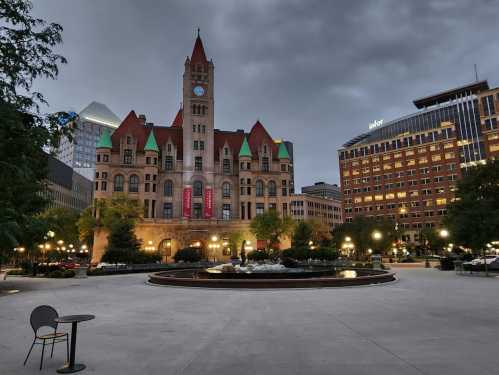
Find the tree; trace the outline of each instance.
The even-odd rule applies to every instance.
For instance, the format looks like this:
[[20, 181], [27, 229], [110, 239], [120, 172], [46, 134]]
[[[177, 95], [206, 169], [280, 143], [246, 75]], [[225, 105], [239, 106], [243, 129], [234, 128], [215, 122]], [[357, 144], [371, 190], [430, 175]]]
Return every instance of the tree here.
[[2, 122], [0, 128], [0, 204], [0, 259], [12, 251], [13, 246], [32, 247], [33, 244], [24, 242], [27, 238], [22, 232], [32, 224], [38, 224], [31, 218], [44, 209], [47, 202], [43, 193], [46, 188], [44, 181], [47, 175], [47, 157], [43, 148], [54, 149], [58, 146], [61, 136], [65, 135], [71, 138], [70, 127], [62, 127], [61, 123], [69, 121], [70, 116], [62, 112], [51, 115], [40, 115], [40, 104], [46, 103], [42, 94], [31, 90], [34, 80], [39, 77], [56, 78], [58, 71], [58, 64], [67, 62], [64, 58], [52, 52], [52, 48], [61, 42], [62, 26], [55, 24], [47, 24], [42, 20], [34, 18], [30, 15], [32, 5], [30, 1], [16, 0], [0, 0], [0, 17], [2, 21], [0, 27], [0, 118]]
[[313, 235], [313, 229], [310, 223], [305, 221], [299, 221], [296, 225], [293, 233], [292, 240], [292, 246], [295, 248], [308, 247]]
[[425, 228], [420, 231], [420, 235], [421, 241], [424, 247], [425, 251], [431, 250], [440, 252], [446, 244], [448, 240], [443, 238], [439, 235], [438, 230], [434, 228]]
[[455, 197], [455, 201], [448, 206], [447, 216], [444, 220], [444, 224], [448, 229], [452, 235], [455, 243], [468, 247], [477, 252], [486, 248], [486, 244], [491, 241], [498, 240], [499, 234], [499, 160], [489, 160], [486, 165], [482, 165], [469, 169], [465, 172], [463, 177], [458, 183]]
[[51, 208], [46, 210], [39, 215], [40, 219], [45, 221], [48, 228], [56, 233], [57, 240], [63, 240], [65, 244], [74, 244], [75, 247], [79, 242], [79, 233], [77, 224], [80, 216], [79, 212], [73, 209], [57, 207], [59, 208]]
[[134, 227], [132, 223], [125, 221], [114, 223], [110, 231], [108, 238], [108, 244], [105, 252], [102, 258], [102, 261], [112, 263], [132, 263], [137, 256], [139, 255], [141, 243], [134, 234]]
[[281, 218], [275, 210], [268, 210], [262, 214], [258, 215], [251, 220], [250, 227], [251, 232], [259, 239], [268, 241], [266, 247], [277, 245], [283, 237], [291, 235], [295, 224], [291, 218], [287, 216]]
[[317, 219], [309, 219], [308, 222], [312, 229], [312, 234], [311, 239], [315, 245], [325, 246], [329, 246], [331, 244], [332, 236], [329, 226]]
[[94, 236], [94, 232], [97, 227], [97, 221], [93, 213], [94, 210], [93, 207], [87, 207], [81, 214], [77, 222], [78, 232], [79, 230], [79, 238], [81, 242], [85, 244], [91, 248], [93, 247]]
[[97, 204], [100, 215], [100, 224], [108, 229], [112, 229], [115, 224], [120, 223], [129, 223], [133, 227], [142, 214], [142, 207], [137, 199], [131, 199], [125, 194], [115, 194], [110, 200], [102, 200]]
[[[362, 216], [356, 216], [352, 222], [344, 223], [333, 230], [333, 245], [340, 250], [345, 242], [346, 237], [350, 237], [358, 256], [367, 256], [367, 250], [372, 249], [374, 253], [381, 253], [390, 249], [393, 242], [397, 240], [398, 234], [392, 221], [384, 219], [374, 218], [369, 218]], [[374, 239], [373, 234], [376, 230], [381, 233], [381, 239]]]
[[232, 231], [234, 232], [230, 232], [228, 237], [229, 241], [228, 240], [231, 251], [231, 256], [236, 256], [237, 258], [238, 250], [242, 244], [243, 236], [242, 232], [238, 231]]

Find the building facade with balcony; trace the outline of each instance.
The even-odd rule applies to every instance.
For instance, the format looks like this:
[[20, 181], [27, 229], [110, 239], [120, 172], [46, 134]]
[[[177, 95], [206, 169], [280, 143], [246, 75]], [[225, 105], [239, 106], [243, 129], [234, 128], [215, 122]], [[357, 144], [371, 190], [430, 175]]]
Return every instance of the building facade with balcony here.
[[[137, 199], [144, 208], [143, 219], [137, 226], [136, 234], [148, 247], [163, 250], [167, 256], [173, 256], [177, 250], [190, 245], [219, 250], [212, 258], [227, 259], [231, 252], [224, 244], [232, 231], [242, 231], [246, 240], [256, 241], [249, 232], [249, 224], [251, 219], [267, 210], [275, 210], [281, 215], [289, 215], [290, 190], [293, 186], [291, 158], [285, 141], [275, 142], [260, 121], [256, 122], [248, 133], [243, 130], [225, 131], [216, 129], [214, 119], [214, 63], [206, 58], [203, 44], [198, 34], [191, 57], [185, 60], [183, 79], [183, 104], [170, 126], [159, 126], [146, 122], [145, 115], [138, 116], [132, 110], [111, 136], [108, 130], [104, 131], [97, 145], [95, 181], [95, 198], [108, 199], [117, 193], [124, 193], [133, 199]], [[93, 261], [99, 261], [107, 242], [105, 233], [96, 233]], [[216, 237], [223, 245], [218, 247], [209, 242]]]
[[490, 90], [486, 80], [415, 100], [414, 104], [420, 110], [416, 113], [385, 123], [378, 121], [370, 125], [370, 130], [345, 143], [338, 152], [345, 221], [350, 222], [356, 215], [391, 218], [406, 234], [406, 240], [418, 242], [421, 229], [437, 227], [445, 214], [447, 204], [453, 200], [456, 181], [460, 178], [463, 171], [498, 155], [499, 139], [497, 124], [498, 89]]

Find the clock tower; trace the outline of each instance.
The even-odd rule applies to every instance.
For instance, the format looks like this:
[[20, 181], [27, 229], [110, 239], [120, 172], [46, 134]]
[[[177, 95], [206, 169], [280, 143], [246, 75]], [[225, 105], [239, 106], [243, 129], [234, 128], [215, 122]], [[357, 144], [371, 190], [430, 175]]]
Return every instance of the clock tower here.
[[183, 85], [183, 211], [184, 219], [209, 219], [214, 217], [214, 111], [214, 66], [212, 60], [208, 61], [206, 57], [203, 44], [198, 29], [198, 33], [191, 57], [187, 57], [184, 64]]

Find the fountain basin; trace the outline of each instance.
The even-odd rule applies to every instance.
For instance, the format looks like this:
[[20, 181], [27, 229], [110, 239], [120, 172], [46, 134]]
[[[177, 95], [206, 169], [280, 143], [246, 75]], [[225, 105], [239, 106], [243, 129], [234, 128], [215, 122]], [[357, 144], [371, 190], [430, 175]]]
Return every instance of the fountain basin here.
[[298, 269], [290, 268], [282, 272], [215, 272], [209, 269], [191, 269], [164, 271], [148, 275], [150, 284], [195, 287], [222, 288], [298, 288], [337, 287], [367, 285], [384, 283], [396, 280], [395, 273], [383, 270], [361, 269], [349, 268], [309, 267], [305, 269]]

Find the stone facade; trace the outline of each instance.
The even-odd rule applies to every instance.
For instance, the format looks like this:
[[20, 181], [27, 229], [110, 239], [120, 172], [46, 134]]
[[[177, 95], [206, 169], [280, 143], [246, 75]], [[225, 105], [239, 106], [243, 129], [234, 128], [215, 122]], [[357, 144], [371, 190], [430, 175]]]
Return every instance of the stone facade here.
[[[183, 79], [183, 105], [170, 126], [157, 126], [146, 122], [146, 118], [131, 111], [112, 135], [104, 133], [97, 146], [95, 186], [95, 198], [108, 199], [115, 193], [125, 193], [130, 197], [138, 200], [144, 207], [144, 219], [138, 224], [136, 232], [146, 248], [163, 248], [165, 243], [169, 243], [167, 252], [172, 256], [176, 250], [199, 242], [204, 247], [208, 238], [217, 237], [221, 243], [214, 258], [222, 259], [229, 256], [221, 239], [236, 230], [243, 232], [246, 240], [250, 239], [248, 228], [250, 220], [257, 214], [269, 209], [275, 209], [282, 215], [289, 215], [290, 188], [292, 184], [292, 164], [284, 142], [276, 142], [258, 120], [247, 134], [244, 130], [224, 131], [216, 129], [214, 125], [214, 64], [207, 60], [201, 39], [198, 34], [191, 58], [185, 59]], [[106, 244], [106, 233], [96, 233], [93, 261], [99, 261]]]

